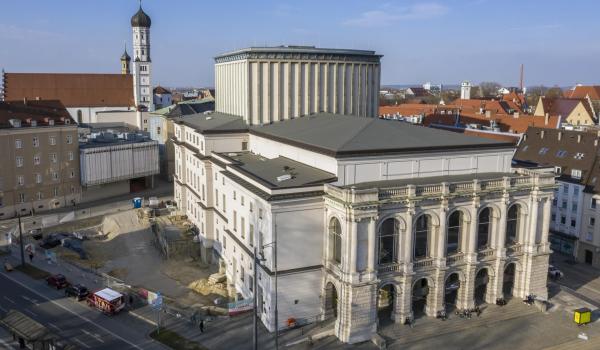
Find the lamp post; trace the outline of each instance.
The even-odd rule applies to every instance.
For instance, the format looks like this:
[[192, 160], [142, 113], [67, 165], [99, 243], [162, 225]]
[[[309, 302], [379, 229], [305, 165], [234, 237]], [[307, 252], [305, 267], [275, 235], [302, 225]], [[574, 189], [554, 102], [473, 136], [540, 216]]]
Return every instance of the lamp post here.
[[18, 221], [19, 232], [20, 250], [21, 260], [21, 264], [24, 268], [25, 264], [24, 249], [22, 231], [21, 218], [20, 213], [17, 213]]

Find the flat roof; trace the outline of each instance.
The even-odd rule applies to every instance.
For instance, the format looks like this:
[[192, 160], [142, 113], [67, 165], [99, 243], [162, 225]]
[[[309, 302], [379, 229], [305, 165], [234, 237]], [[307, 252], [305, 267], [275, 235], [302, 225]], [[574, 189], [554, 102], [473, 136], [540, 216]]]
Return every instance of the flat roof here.
[[335, 157], [343, 157], [392, 153], [402, 153], [420, 151], [439, 151], [457, 149], [506, 148], [514, 148], [512, 143], [461, 134], [449, 131], [413, 125], [390, 120], [323, 113], [293, 119], [262, 126], [252, 126], [249, 133]]
[[375, 51], [367, 50], [346, 49], [332, 48], [318, 48], [314, 46], [288, 45], [283, 45], [279, 46], [274, 46], [270, 47], [266, 46], [260, 47], [250, 47], [223, 53], [215, 57], [215, 59], [235, 55], [247, 53], [302, 53], [325, 54], [329, 54], [353, 56], [369, 56], [382, 57], [382, 55], [377, 55]]
[[123, 296], [122, 294], [109, 288], [105, 288], [94, 293], [96, 295], [106, 300], [111, 301], [115, 300]]
[[336, 181], [337, 177], [333, 174], [290, 159], [285, 157], [279, 157], [271, 159], [248, 152], [239, 152], [235, 153], [219, 153], [220, 156], [234, 162], [229, 166], [241, 172], [265, 186], [271, 189], [276, 189], [295, 188], [313, 186]]
[[509, 177], [514, 178], [524, 176], [516, 173], [492, 172], [494, 173], [479, 173], [459, 175], [425, 177], [378, 181], [361, 183], [343, 186], [343, 188], [369, 189], [374, 188], [380, 188], [399, 187], [409, 185], [430, 185], [439, 184], [443, 182], [452, 183], [472, 181], [476, 179], [481, 180], [485, 180], [500, 179], [504, 177]]
[[174, 122], [191, 127], [203, 134], [216, 133], [224, 133], [245, 132], [248, 130], [248, 126], [245, 122], [242, 117], [219, 112], [212, 112], [207, 114], [201, 113], [172, 118]]

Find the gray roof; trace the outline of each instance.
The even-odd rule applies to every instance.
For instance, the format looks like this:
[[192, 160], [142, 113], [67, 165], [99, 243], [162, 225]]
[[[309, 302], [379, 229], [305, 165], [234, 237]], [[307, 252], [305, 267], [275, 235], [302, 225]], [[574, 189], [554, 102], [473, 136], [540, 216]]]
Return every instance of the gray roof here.
[[10, 310], [3, 319], [0, 320], [0, 324], [7, 328], [11, 333], [15, 333], [29, 342], [49, 340], [55, 338], [49, 330], [41, 324], [32, 319], [20, 312], [15, 310]]
[[[279, 157], [270, 159], [248, 152], [240, 152], [236, 153], [221, 153], [220, 155], [234, 162], [232, 167], [236, 169], [271, 189], [275, 189], [294, 188], [312, 186], [335, 181], [337, 180], [336, 176], [333, 174], [284, 157]], [[289, 179], [285, 177], [278, 180], [278, 177], [289, 175]]]
[[366, 189], [377, 188], [382, 188], [397, 187], [409, 185], [428, 185], [439, 184], [443, 182], [452, 183], [473, 181], [474, 180], [485, 180], [500, 179], [504, 177], [521, 177], [522, 175], [511, 173], [493, 172], [495, 173], [479, 173], [459, 175], [440, 176], [412, 178], [366, 182], [344, 186], [346, 188]]
[[314, 46], [283, 45], [281, 46], [250, 47], [221, 54], [217, 57], [233, 55], [243, 53], [253, 52], [270, 53], [321, 53], [332, 54], [355, 55], [376, 55], [375, 51], [365, 50], [348, 49], [326, 48], [318, 48]]
[[453, 132], [382, 119], [347, 116], [322, 113], [262, 126], [255, 126], [250, 128], [250, 133], [321, 153], [337, 157], [389, 153], [399, 153], [419, 151], [444, 150], [487, 147], [492, 148], [501, 148], [514, 147], [511, 143], [460, 134]]
[[248, 131], [248, 127], [242, 117], [232, 115], [218, 112], [214, 112], [207, 114], [198, 114], [183, 116], [184, 117], [173, 118], [173, 121], [193, 128], [202, 134], [219, 133], [239, 133]]
[[281, 45], [283, 46], [263, 47], [251, 47], [220, 54], [214, 58], [217, 63], [243, 59], [271, 59], [318, 60], [353, 61], [355, 60], [375, 63], [379, 63], [382, 56], [375, 53], [375, 51], [346, 49], [323, 48], [319, 48], [312, 46], [307, 46]]

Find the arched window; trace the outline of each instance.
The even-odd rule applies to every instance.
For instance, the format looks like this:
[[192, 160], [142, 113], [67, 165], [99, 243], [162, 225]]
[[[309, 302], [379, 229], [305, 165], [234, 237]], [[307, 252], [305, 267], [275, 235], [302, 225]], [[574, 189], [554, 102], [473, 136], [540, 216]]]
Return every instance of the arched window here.
[[453, 212], [450, 216], [448, 220], [447, 234], [447, 238], [446, 253], [450, 254], [458, 252], [460, 247], [460, 237], [462, 225], [462, 212], [457, 210]]
[[82, 122], [82, 112], [81, 110], [77, 110], [77, 121], [80, 125]]
[[336, 263], [341, 263], [342, 248], [341, 229], [340, 221], [336, 218], [331, 218], [329, 226], [329, 240], [330, 260]]
[[489, 244], [489, 240], [491, 224], [491, 218], [492, 212], [490, 208], [486, 206], [479, 214], [478, 220], [477, 243], [477, 249], [480, 250], [488, 248]]
[[384, 221], [381, 226], [379, 233], [379, 255], [378, 253], [379, 264], [385, 264], [394, 263], [398, 261], [397, 251], [398, 247], [399, 226], [398, 221], [392, 218], [389, 218]]
[[431, 217], [428, 215], [422, 215], [417, 219], [415, 229], [414, 255], [415, 258], [423, 258], [428, 256], [428, 241], [430, 233], [431, 227]]
[[519, 204], [515, 204], [509, 208], [507, 217], [506, 228], [506, 243], [507, 245], [511, 244], [516, 243], [518, 238], [519, 224], [519, 218], [521, 209]]

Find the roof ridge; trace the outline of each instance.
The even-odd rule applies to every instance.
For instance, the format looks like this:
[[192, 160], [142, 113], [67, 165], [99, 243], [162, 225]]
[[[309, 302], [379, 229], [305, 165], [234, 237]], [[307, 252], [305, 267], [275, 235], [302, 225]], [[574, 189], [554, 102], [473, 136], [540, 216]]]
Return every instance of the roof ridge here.
[[[339, 148], [340, 150], [350, 143], [364, 130], [371, 125], [376, 118], [372, 117], [367, 117], [364, 119], [368, 118], [372, 118], [364, 126], [358, 129], [357, 130], [352, 137], [342, 144]], [[362, 118], [360, 117], [354, 117], [357, 118]]]

